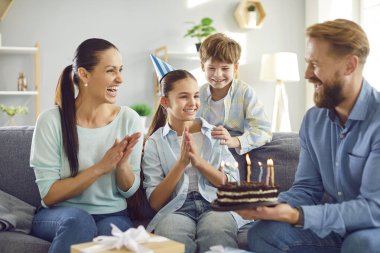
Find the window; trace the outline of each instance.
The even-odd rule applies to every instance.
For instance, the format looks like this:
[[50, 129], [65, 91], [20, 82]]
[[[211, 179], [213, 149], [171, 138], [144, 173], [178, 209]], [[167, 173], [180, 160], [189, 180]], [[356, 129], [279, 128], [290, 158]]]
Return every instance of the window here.
[[361, 7], [362, 8], [361, 15], [361, 24], [363, 28], [367, 34], [369, 40], [370, 48], [370, 53], [365, 66], [364, 71], [364, 76], [370, 84], [378, 90], [380, 90], [380, 78], [377, 72], [379, 67], [380, 59], [380, 34], [378, 31], [378, 24], [380, 24], [380, 0], [362, 0]]

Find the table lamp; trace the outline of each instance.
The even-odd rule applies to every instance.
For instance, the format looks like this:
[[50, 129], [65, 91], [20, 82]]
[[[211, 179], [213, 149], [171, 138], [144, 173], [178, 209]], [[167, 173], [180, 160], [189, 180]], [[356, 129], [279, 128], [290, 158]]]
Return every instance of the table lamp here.
[[272, 118], [272, 132], [291, 132], [291, 126], [290, 122], [288, 104], [288, 100], [284, 84], [284, 82], [299, 81], [299, 73], [297, 57], [296, 53], [286, 52], [279, 52], [272, 54], [266, 54], [262, 55], [260, 78], [263, 81], [276, 81], [276, 85]]

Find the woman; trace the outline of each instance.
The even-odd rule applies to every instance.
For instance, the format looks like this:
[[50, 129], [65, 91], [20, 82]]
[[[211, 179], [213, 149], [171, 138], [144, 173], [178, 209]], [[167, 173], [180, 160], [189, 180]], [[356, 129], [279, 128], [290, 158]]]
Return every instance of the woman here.
[[[183, 242], [187, 253], [207, 251], [213, 245], [221, 245], [237, 248], [237, 236], [238, 226], [237, 221], [243, 221], [237, 214], [226, 212], [215, 212], [210, 210], [210, 202], [216, 198], [216, 186], [220, 185], [227, 180], [227, 176], [218, 169], [223, 160], [234, 165], [234, 159], [225, 145], [220, 145], [220, 141], [211, 137], [212, 126], [202, 119], [195, 117], [199, 107], [199, 89], [195, 78], [188, 72], [184, 70], [175, 70], [166, 74], [161, 81], [161, 92], [160, 105], [155, 115], [145, 144], [143, 161], [144, 185], [150, 205], [158, 212], [148, 226], [148, 230], [177, 241]], [[238, 179], [239, 175], [236, 169], [232, 174], [233, 178]]]
[[[42, 201], [42, 206], [34, 217], [32, 228], [33, 235], [52, 242], [49, 252], [70, 252], [70, 245], [90, 241], [97, 235], [111, 235], [111, 222], [123, 230], [133, 227], [126, 210], [127, 206], [125, 199], [134, 194], [140, 183], [139, 173], [142, 144], [141, 136], [142, 126], [140, 118], [132, 109], [115, 105], [117, 92], [122, 82], [122, 58], [117, 48], [108, 41], [101, 39], [88, 39], [80, 44], [76, 51], [73, 63], [64, 69], [57, 85], [55, 99], [56, 107], [42, 113], [38, 118], [32, 142], [31, 157], [31, 165], [34, 169]], [[76, 97], [74, 84], [78, 92]]]

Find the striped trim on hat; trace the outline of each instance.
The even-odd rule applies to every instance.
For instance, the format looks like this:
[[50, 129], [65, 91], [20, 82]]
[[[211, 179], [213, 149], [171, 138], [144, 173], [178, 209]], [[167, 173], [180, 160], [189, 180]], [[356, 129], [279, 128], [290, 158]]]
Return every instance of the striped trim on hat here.
[[160, 82], [163, 77], [168, 73], [176, 69], [174, 69], [174, 68], [167, 63], [163, 61], [155, 56], [151, 54], [151, 59], [153, 63], [153, 65], [155, 69], [159, 82]]

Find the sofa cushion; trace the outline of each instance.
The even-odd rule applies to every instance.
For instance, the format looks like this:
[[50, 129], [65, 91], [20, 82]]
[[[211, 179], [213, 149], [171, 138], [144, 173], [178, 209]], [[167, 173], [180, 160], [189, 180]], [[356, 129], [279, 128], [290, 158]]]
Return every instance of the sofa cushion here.
[[28, 235], [22, 233], [14, 232], [0, 232], [0, 253], [6, 253], [29, 252], [36, 252], [41, 253], [49, 251], [50, 243], [44, 240]]
[[300, 149], [299, 137], [297, 133], [277, 133], [279, 132], [273, 134], [273, 141], [255, 150], [252, 163], [253, 170], [253, 174], [254, 178], [258, 178], [259, 171], [259, 167], [257, 162], [260, 161], [265, 165], [264, 167], [266, 168], [266, 163], [267, 159], [271, 158], [274, 162], [275, 174], [275, 182], [279, 185], [280, 191], [286, 191], [293, 185], [295, 173], [298, 165]]
[[34, 170], [30, 168], [30, 155], [31, 141], [33, 134], [34, 127], [30, 126], [14, 126], [12, 127], [0, 127], [0, 190], [12, 195], [36, 207], [38, 207], [40, 203], [40, 196], [35, 180]]
[[[270, 158], [274, 160], [275, 176], [275, 181], [279, 186], [281, 192], [289, 189], [293, 182], [296, 169], [298, 164], [300, 148], [299, 137], [297, 133], [293, 133], [275, 132], [271, 142], [259, 148], [252, 150], [249, 154], [251, 161], [251, 180], [258, 181], [260, 170], [258, 164], [259, 160], [262, 164], [264, 172], [263, 177], [264, 179], [266, 168], [266, 161]], [[245, 160], [245, 155], [237, 157], [235, 152], [234, 157], [239, 163], [239, 167], [241, 180], [246, 180], [247, 168]]]

